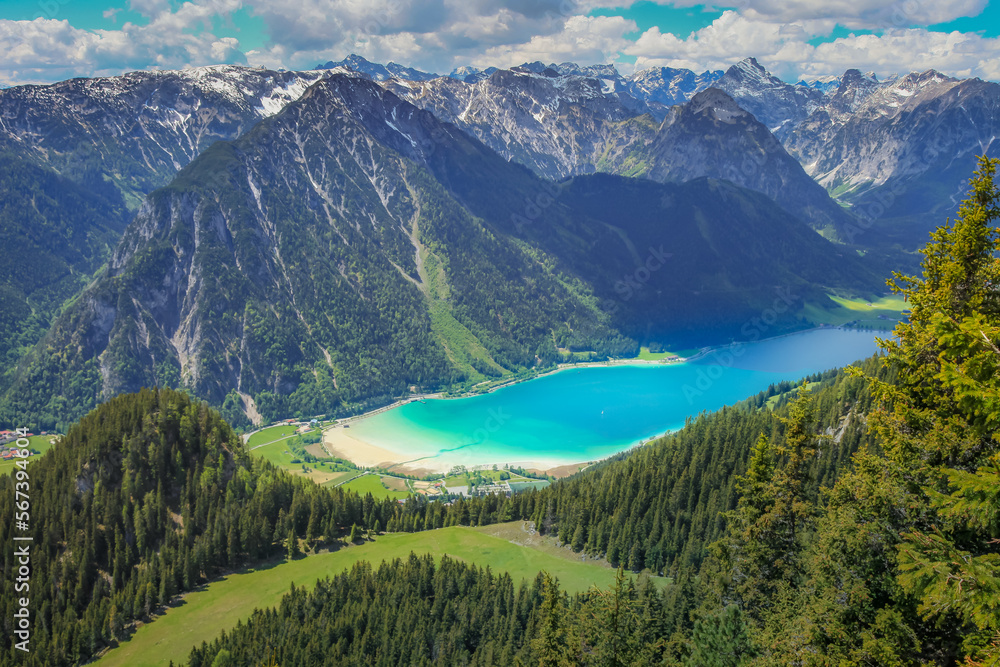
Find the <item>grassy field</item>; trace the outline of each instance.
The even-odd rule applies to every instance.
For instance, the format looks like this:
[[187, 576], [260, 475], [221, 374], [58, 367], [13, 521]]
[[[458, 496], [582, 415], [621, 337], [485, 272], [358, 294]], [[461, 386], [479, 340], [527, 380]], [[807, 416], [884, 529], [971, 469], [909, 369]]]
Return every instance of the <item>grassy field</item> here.
[[251, 455], [262, 457], [279, 467], [290, 470], [301, 466], [299, 464], [292, 464], [294, 457], [289, 448], [289, 444], [290, 440], [281, 440], [267, 445], [259, 446], [251, 451]]
[[866, 312], [873, 310], [889, 310], [895, 312], [900, 312], [909, 308], [905, 300], [900, 296], [896, 294], [888, 294], [875, 301], [868, 302], [863, 299], [856, 298], [850, 299], [834, 296], [830, 296], [831, 299], [843, 307], [852, 310]]
[[636, 359], [646, 361], [657, 361], [666, 359], [677, 356], [675, 353], [667, 351], [656, 353], [651, 353], [648, 347], [641, 347], [640, 352]]
[[247, 442], [247, 447], [252, 448], [279, 440], [279, 439], [295, 435], [297, 426], [293, 425], [278, 425], [272, 427], [266, 428], [251, 435]]
[[888, 295], [871, 302], [857, 298], [846, 298], [828, 294], [828, 300], [821, 303], [806, 303], [803, 312], [804, 316], [815, 325], [824, 324], [838, 326], [849, 324], [873, 328], [890, 329], [903, 317], [901, 313], [909, 307], [902, 299], [895, 295]]
[[549, 539], [530, 535], [521, 530], [521, 521], [478, 529], [455, 527], [412, 534], [381, 535], [376, 541], [277, 564], [252, 571], [234, 574], [186, 595], [178, 606], [172, 608], [154, 622], [139, 628], [131, 640], [111, 651], [99, 661], [102, 666], [166, 665], [170, 660], [179, 663], [185, 660], [192, 646], [214, 639], [222, 631], [249, 617], [255, 608], [276, 605], [292, 584], [311, 586], [319, 578], [336, 574], [362, 559], [375, 563], [408, 556], [410, 552], [442, 554], [508, 573], [516, 580], [530, 580], [542, 569], [557, 577], [562, 587], [570, 593], [584, 591], [594, 584], [607, 589], [614, 581], [615, 571], [605, 564], [583, 559], [569, 550], [556, 547]]
[[355, 471], [345, 471], [343, 472], [331, 473], [329, 479], [318, 483], [323, 486], [334, 486], [352, 477], [358, 473]]
[[320, 459], [311, 463], [307, 463], [296, 457], [292, 452], [290, 446], [296, 433], [296, 427], [289, 425], [279, 425], [261, 431], [252, 435], [246, 444], [252, 455], [265, 458], [276, 466], [293, 474], [307, 477], [320, 485], [335, 484], [357, 473], [354, 469], [347, 470], [345, 464], [321, 459], [327, 455], [320, 444], [307, 445], [304, 449]]
[[270, 444], [261, 446], [250, 453], [256, 456], [261, 456], [280, 468], [294, 474], [308, 477], [318, 484], [336, 483], [357, 474], [356, 470], [344, 470], [345, 465], [341, 463], [319, 460], [308, 464], [295, 458], [288, 447], [290, 440], [281, 440]]
[[[525, 477], [517, 473], [500, 469], [497, 470], [485, 469], [483, 470], [476, 470], [458, 474], [449, 475], [444, 478], [444, 484], [450, 487], [468, 486], [472, 478], [477, 474], [485, 480], [493, 482], [509, 481], [510, 482], [527, 482], [538, 481], [531, 478]], [[501, 477], [503, 473], [507, 473], [508, 479], [503, 481]], [[585, 467], [585, 464], [580, 464], [580, 467]]]
[[[29, 449], [39, 452], [39, 455], [32, 456], [28, 459], [29, 463], [40, 458], [40, 455], [45, 453], [54, 446], [50, 441], [57, 436], [49, 435], [44, 436], [36, 435], [29, 438]], [[14, 470], [16, 462], [24, 459], [15, 458], [15, 459], [4, 461], [0, 461], [0, 475], [10, 474]]]
[[[480, 470], [454, 475], [449, 475], [444, 478], [445, 484], [449, 486], [457, 486], [468, 485], [472, 476], [477, 473], [484, 479], [488, 479], [494, 481], [499, 481], [503, 470]], [[509, 477], [518, 477], [520, 476], [508, 472]]]
[[288, 468], [289, 472], [309, 478], [317, 484], [322, 485], [335, 485], [359, 473], [355, 470], [342, 470], [343, 466], [333, 463], [318, 461], [319, 462], [304, 464], [299, 464], [292, 468]]
[[[389, 488], [377, 474], [368, 474], [341, 486], [341, 488], [357, 492], [357, 493], [362, 496], [370, 492], [375, 499], [379, 499], [387, 497], [395, 499], [406, 498], [411, 495], [408, 491], [396, 490]], [[398, 487], [398, 483], [393, 480], [392, 485]]]

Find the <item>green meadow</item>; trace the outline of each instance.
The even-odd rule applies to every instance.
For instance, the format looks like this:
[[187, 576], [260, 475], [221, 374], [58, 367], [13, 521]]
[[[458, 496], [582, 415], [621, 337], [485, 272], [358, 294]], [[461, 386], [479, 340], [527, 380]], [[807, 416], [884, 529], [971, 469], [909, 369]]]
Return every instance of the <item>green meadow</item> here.
[[250, 449], [288, 437], [295, 435], [297, 426], [293, 425], [283, 424], [261, 430], [251, 435], [246, 444], [248, 449]]
[[640, 347], [640, 351], [636, 359], [644, 361], [659, 361], [671, 358], [677, 356], [674, 352], [664, 351], [655, 353], [650, 351], [648, 347], [642, 346], [644, 347]]
[[290, 562], [282, 561], [253, 570], [232, 574], [185, 595], [180, 602], [154, 621], [139, 628], [131, 639], [104, 655], [99, 662], [104, 667], [123, 666], [164, 665], [184, 662], [193, 646], [212, 639], [241, 620], [247, 619], [255, 608], [276, 605], [292, 584], [311, 586], [320, 578], [338, 574], [362, 559], [376, 564], [393, 558], [406, 558], [410, 553], [444, 555], [489, 567], [495, 572], [507, 572], [516, 580], [529, 581], [541, 570], [558, 578], [562, 588], [572, 594], [584, 591], [595, 585], [606, 589], [613, 584], [616, 572], [605, 563], [586, 560], [568, 550], [555, 547], [550, 538], [533, 537], [521, 530], [521, 522], [481, 528], [453, 527], [411, 534], [401, 533], [382, 535], [374, 541], [308, 556]]
[[[255, 433], [248, 439], [246, 446], [252, 455], [264, 458], [279, 468], [294, 474], [307, 477], [320, 485], [335, 485], [357, 474], [352, 466], [333, 460], [325, 460], [318, 455], [316, 461], [308, 463], [297, 457], [291, 450], [291, 445], [296, 434], [297, 426], [287, 425], [278, 425]], [[322, 447], [317, 444], [310, 447]], [[309, 433], [316, 433], [315, 429]]]
[[908, 305], [897, 295], [887, 295], [872, 301], [860, 298], [848, 298], [829, 294], [827, 300], [820, 303], [806, 303], [802, 314], [815, 325], [823, 324], [837, 326], [851, 325], [879, 329], [892, 329], [902, 317], [902, 312], [908, 309]]
[[[342, 485], [342, 489], [353, 491], [362, 496], [369, 492], [376, 499], [388, 498], [397, 499], [406, 498], [411, 495], [409, 491], [389, 488], [380, 476], [376, 474], [368, 474]], [[397, 486], [405, 488], [405, 482], [396, 484]], [[385, 478], [391, 480], [394, 478]]]
[[[29, 463], [39, 458], [54, 446], [51, 441], [58, 436], [52, 435], [41, 436], [40, 434], [29, 438], [30, 443], [28, 448], [39, 453], [33, 456], [28, 459]], [[16, 462], [23, 459], [16, 458], [11, 460], [6, 460], [0, 461], [0, 475], [10, 474], [15, 468]], [[14, 443], [9, 443], [8, 446]]]

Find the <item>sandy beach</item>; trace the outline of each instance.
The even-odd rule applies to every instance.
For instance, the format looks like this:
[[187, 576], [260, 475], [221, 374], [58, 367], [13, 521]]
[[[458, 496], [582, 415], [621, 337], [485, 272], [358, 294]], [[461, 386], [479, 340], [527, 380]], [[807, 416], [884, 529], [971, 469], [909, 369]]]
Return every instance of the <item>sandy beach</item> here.
[[540, 472], [551, 470], [558, 477], [567, 475], [588, 464], [585, 463], [568, 464], [554, 460], [471, 461], [458, 454], [441, 454], [434, 456], [408, 458], [405, 454], [397, 453], [366, 441], [352, 434], [351, 429], [337, 426], [324, 431], [324, 447], [333, 456], [348, 460], [361, 467], [374, 467], [393, 470], [400, 473], [420, 476], [436, 473], [447, 473], [457, 465], [463, 465], [470, 469], [481, 467], [488, 468], [495, 464], [502, 466], [506, 464]]
[[367, 442], [353, 436], [350, 429], [342, 426], [336, 426], [324, 431], [324, 445], [331, 455], [348, 460], [361, 467], [388, 467], [403, 461], [403, 457], [396, 453], [389, 450]]

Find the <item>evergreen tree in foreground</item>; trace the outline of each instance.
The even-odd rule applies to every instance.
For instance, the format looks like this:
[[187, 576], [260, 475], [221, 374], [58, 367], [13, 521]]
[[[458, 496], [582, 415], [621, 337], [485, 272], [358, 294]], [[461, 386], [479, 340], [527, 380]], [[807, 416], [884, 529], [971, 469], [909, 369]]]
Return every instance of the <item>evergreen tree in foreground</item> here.
[[1000, 512], [1000, 268], [1000, 228], [1000, 194], [994, 181], [998, 161], [983, 158], [972, 182], [972, 192], [960, 210], [958, 221], [938, 229], [924, 253], [924, 279], [901, 278], [895, 287], [912, 305], [911, 321], [898, 330], [900, 341], [887, 343], [888, 360], [909, 369], [908, 381], [894, 388], [879, 386], [886, 405], [876, 421], [890, 457], [914, 471], [909, 479], [917, 484], [919, 497], [927, 503], [929, 520], [916, 525], [899, 546], [900, 585], [919, 600], [919, 613], [928, 620], [956, 620], [964, 629], [963, 653], [987, 664], [1000, 660]]

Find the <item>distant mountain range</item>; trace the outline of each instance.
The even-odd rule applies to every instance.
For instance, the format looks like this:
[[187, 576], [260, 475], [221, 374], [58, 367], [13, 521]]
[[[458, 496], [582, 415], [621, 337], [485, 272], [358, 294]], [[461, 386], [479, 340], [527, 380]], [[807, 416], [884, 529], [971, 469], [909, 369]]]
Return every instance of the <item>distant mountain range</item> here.
[[[446, 77], [353, 56], [305, 73], [223, 66], [10, 88], [0, 91], [0, 229], [6, 247], [19, 247], [27, 267], [0, 279], [6, 359], [0, 419], [70, 420], [96, 401], [149, 384], [185, 386], [241, 419], [351, 408], [397, 395], [411, 385], [439, 387], [543, 365], [576, 351], [599, 358], [634, 354], [640, 344], [701, 344], [738, 337], [741, 324], [772, 302], [777, 287], [817, 300], [828, 290], [870, 294], [880, 289], [883, 270], [909, 261], [928, 230], [956, 208], [977, 154], [993, 154], [999, 86], [927, 72], [884, 81], [852, 69], [839, 77], [789, 85], [749, 58], [721, 73], [658, 68], [623, 76], [611, 66], [529, 63], [509, 69], [460, 68]], [[775, 331], [804, 326], [800, 303], [775, 324]]]

